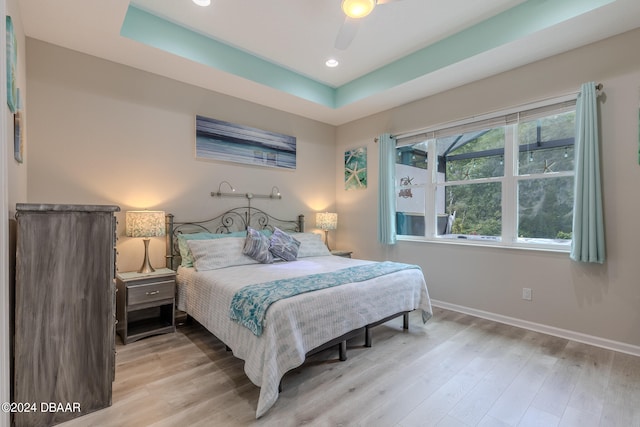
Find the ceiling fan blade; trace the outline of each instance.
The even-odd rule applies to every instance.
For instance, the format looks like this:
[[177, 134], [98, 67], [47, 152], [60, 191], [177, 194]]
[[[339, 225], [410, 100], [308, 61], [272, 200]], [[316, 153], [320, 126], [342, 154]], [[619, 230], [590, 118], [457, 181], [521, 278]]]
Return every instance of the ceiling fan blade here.
[[340, 30], [336, 39], [335, 46], [336, 49], [343, 50], [347, 49], [355, 37], [358, 30], [360, 24], [360, 20], [346, 17], [344, 22]]

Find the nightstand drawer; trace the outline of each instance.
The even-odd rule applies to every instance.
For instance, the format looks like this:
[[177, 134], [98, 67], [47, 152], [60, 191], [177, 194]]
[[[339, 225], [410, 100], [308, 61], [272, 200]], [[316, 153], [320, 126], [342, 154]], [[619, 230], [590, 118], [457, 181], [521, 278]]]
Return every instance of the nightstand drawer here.
[[174, 298], [175, 290], [175, 281], [171, 280], [170, 281], [158, 282], [143, 285], [133, 286], [128, 288], [128, 305], [130, 306], [138, 304], [161, 300]]

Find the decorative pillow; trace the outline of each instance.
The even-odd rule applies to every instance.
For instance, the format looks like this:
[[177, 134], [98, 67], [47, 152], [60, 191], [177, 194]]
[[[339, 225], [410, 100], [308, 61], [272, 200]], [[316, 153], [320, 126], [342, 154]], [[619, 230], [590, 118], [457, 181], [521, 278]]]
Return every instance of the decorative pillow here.
[[239, 231], [230, 233], [218, 234], [202, 232], [203, 233], [181, 234], [178, 235], [178, 245], [181, 258], [181, 265], [184, 267], [193, 267], [193, 257], [187, 244], [187, 240], [207, 240], [231, 237], [242, 237], [246, 236], [246, 231]]
[[276, 227], [270, 238], [270, 251], [273, 255], [286, 261], [296, 261], [298, 252], [300, 246], [300, 242], [291, 236]]
[[242, 253], [261, 263], [272, 263], [274, 260], [273, 256], [269, 250], [270, 246], [269, 238], [263, 233], [249, 227], [247, 231], [247, 237], [246, 237]]
[[188, 240], [187, 243], [194, 258], [194, 265], [197, 271], [211, 270], [240, 265], [255, 264], [259, 262], [242, 253], [243, 248], [245, 241], [245, 237], [230, 237], [224, 238], [204, 240]]
[[292, 233], [291, 236], [300, 242], [299, 252], [298, 250], [297, 258], [320, 256], [329, 256], [332, 254], [322, 240], [322, 236], [320, 234], [312, 233]]
[[272, 231], [269, 229], [265, 229], [267, 228], [259, 230], [259, 232], [267, 237], [270, 237], [272, 235]]

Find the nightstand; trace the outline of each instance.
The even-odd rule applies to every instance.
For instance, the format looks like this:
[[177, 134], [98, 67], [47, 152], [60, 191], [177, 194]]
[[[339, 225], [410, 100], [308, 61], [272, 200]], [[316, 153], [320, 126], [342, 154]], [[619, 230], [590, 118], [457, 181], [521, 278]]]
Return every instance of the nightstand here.
[[176, 273], [171, 269], [161, 268], [151, 273], [126, 272], [116, 274], [117, 296], [117, 332], [121, 337], [124, 345], [148, 336], [175, 331], [175, 283]]
[[331, 253], [332, 255], [337, 256], [348, 258], [351, 258], [352, 251], [334, 250], [332, 250]]

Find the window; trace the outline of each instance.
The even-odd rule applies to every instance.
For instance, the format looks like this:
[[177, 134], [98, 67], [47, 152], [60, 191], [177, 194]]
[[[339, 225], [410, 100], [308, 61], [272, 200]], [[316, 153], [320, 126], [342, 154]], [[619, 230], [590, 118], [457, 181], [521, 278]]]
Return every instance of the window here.
[[564, 248], [569, 249], [572, 229], [575, 111], [575, 99], [550, 105], [523, 108], [518, 111], [500, 114], [406, 137], [398, 137], [396, 151], [396, 223], [399, 236], [413, 236], [428, 239], [454, 239], [458, 241], [481, 241], [496, 245]]

